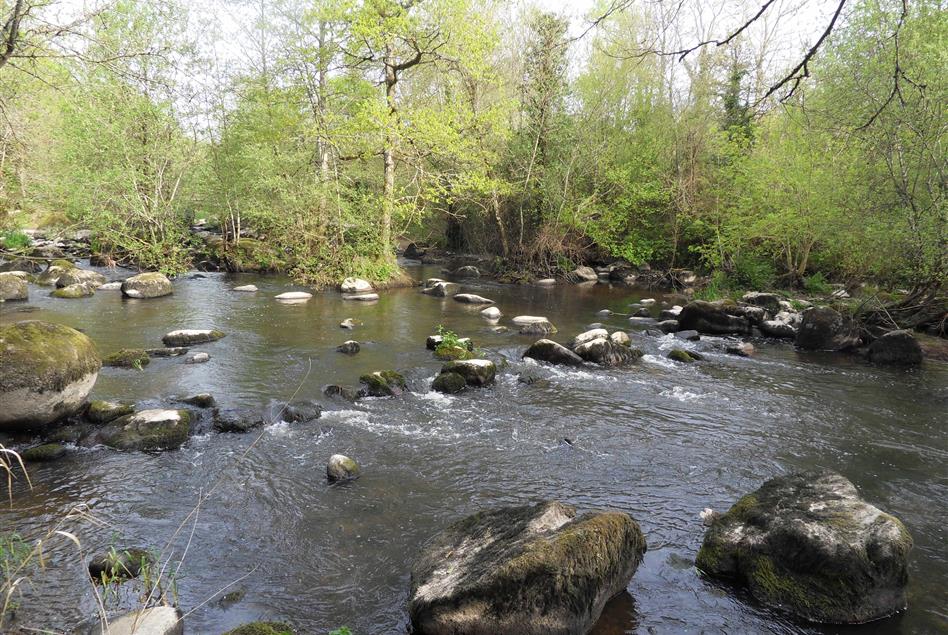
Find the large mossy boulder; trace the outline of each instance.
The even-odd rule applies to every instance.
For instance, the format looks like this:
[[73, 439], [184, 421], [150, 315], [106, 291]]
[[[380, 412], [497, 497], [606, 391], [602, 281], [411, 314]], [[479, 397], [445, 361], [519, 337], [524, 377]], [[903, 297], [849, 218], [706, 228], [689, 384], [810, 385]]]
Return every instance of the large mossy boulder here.
[[806, 350], [815, 350], [838, 351], [852, 348], [859, 345], [860, 341], [854, 332], [854, 328], [850, 320], [835, 310], [829, 307], [811, 307], [802, 313], [802, 322], [799, 328], [794, 342], [797, 347]]
[[171, 281], [163, 274], [159, 272], [148, 272], [133, 276], [125, 280], [122, 285], [121, 290], [124, 295], [130, 298], [143, 299], [160, 297], [170, 295], [173, 291]]
[[577, 366], [583, 364], [583, 359], [578, 355], [564, 346], [548, 339], [540, 339], [530, 346], [522, 355], [523, 358], [529, 358], [557, 365], [570, 365]]
[[43, 426], [76, 413], [83, 407], [86, 398], [96, 380], [101, 362], [93, 342], [85, 335], [67, 326], [39, 321], [24, 321], [0, 327], [0, 431]]
[[102, 442], [106, 445], [117, 449], [150, 451], [174, 449], [183, 444], [189, 436], [190, 416], [186, 410], [150, 409], [123, 416], [111, 422], [102, 432]]
[[50, 296], [62, 299], [75, 299], [93, 296], [95, 292], [95, 287], [87, 283], [79, 283], [77, 284], [71, 284], [67, 286], [57, 288], [50, 293]]
[[446, 394], [456, 394], [464, 391], [467, 387], [467, 380], [461, 375], [454, 372], [440, 372], [433, 381], [432, 388], [434, 391]]
[[575, 508], [558, 502], [546, 502], [533, 506], [511, 507], [477, 513], [450, 526], [427, 543], [412, 567], [409, 612], [411, 624], [417, 635], [512, 633], [520, 635], [569, 635], [585, 633], [592, 627], [608, 600], [625, 589], [647, 550], [645, 540], [636, 522], [625, 513], [599, 512], [577, 516]]
[[60, 277], [75, 267], [70, 262], [68, 267], [62, 266], [54, 264], [50, 266], [37, 277], [36, 283], [43, 286], [51, 286], [56, 284]]
[[493, 384], [495, 379], [497, 370], [496, 366], [492, 361], [484, 359], [469, 359], [448, 362], [441, 368], [441, 373], [455, 373], [461, 376], [465, 379], [466, 384], [470, 386], [481, 387]]
[[909, 366], [921, 364], [923, 357], [922, 347], [909, 330], [897, 330], [885, 334], [871, 343], [868, 350], [868, 357], [871, 362], [881, 364]]
[[378, 371], [360, 376], [360, 381], [363, 385], [363, 389], [359, 392], [365, 396], [380, 397], [388, 397], [397, 396], [403, 393], [407, 388], [407, 384], [403, 376], [399, 373], [393, 370], [387, 370], [385, 371]]
[[795, 474], [771, 479], [756, 491], [740, 499], [729, 511], [712, 522], [696, 560], [697, 567], [708, 575], [729, 579], [746, 585], [756, 600], [811, 621], [841, 624], [862, 623], [890, 615], [906, 607], [907, 559], [913, 544], [911, 536], [899, 520], [862, 500], [853, 484], [832, 470]]
[[0, 272], [0, 302], [24, 300], [28, 300], [28, 286], [26, 280], [17, 274], [20, 272]]
[[134, 405], [132, 404], [103, 400], [95, 400], [90, 402], [86, 411], [85, 415], [88, 420], [94, 423], [105, 423], [134, 412]]
[[678, 325], [680, 330], [695, 330], [700, 333], [713, 334], [739, 334], [749, 332], [749, 323], [746, 318], [728, 314], [726, 303], [722, 302], [708, 302], [699, 300], [691, 302], [683, 307], [678, 318]]

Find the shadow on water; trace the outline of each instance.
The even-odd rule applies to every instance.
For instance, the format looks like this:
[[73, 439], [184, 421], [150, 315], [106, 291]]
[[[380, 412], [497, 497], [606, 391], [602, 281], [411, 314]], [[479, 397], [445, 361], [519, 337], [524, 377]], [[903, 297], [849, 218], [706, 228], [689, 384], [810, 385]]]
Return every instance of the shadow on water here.
[[[177, 585], [180, 605], [189, 611], [187, 632], [217, 634], [251, 619], [287, 619], [305, 633], [321, 633], [345, 624], [358, 634], [405, 633], [410, 565], [424, 540], [455, 520], [482, 508], [554, 498], [577, 506], [630, 512], [646, 533], [650, 549], [626, 592], [608, 604], [595, 633], [832, 633], [844, 631], [801, 624], [761, 609], [741, 594], [701, 579], [692, 566], [705, 529], [697, 515], [705, 506], [721, 511], [770, 476], [813, 467], [832, 467], [851, 479], [869, 501], [903, 519], [915, 538], [907, 613], [858, 628], [860, 633], [944, 633], [948, 562], [945, 550], [948, 367], [934, 362], [912, 372], [875, 368], [851, 357], [799, 354], [789, 345], [760, 341], [751, 360], [724, 355], [715, 337], [692, 343], [631, 333], [646, 355], [633, 369], [551, 368], [519, 359], [532, 338], [495, 330], [474, 307], [404, 289], [386, 291], [375, 303], [344, 302], [338, 293], [317, 294], [305, 305], [280, 305], [273, 296], [299, 287], [278, 276], [211, 274], [177, 280], [173, 297], [132, 302], [109, 290], [81, 300], [56, 300], [32, 286], [29, 313], [3, 307], [0, 322], [37, 318], [67, 324], [86, 331], [104, 355], [124, 347], [159, 347], [162, 334], [177, 328], [219, 328], [228, 334], [220, 342], [194, 347], [212, 356], [206, 364], [186, 365], [181, 358], [156, 359], [143, 371], [104, 368], [91, 396], [160, 405], [179, 395], [210, 391], [223, 408], [267, 409], [292, 395], [321, 401], [326, 410], [317, 423], [267, 425], [252, 451], [240, 458], [258, 435], [201, 434], [177, 451], [155, 454], [117, 452], [100, 448], [76, 449], [59, 462], [32, 467], [33, 491], [16, 483], [13, 506], [0, 506], [0, 529], [35, 537], [76, 505], [85, 503], [104, 525], [75, 524], [87, 554], [114, 544], [163, 547], [212, 482], [221, 482], [193, 522], [171, 542], [173, 561], [188, 549]], [[507, 327], [515, 314], [546, 315], [557, 325], [562, 342], [595, 321], [611, 329], [628, 328], [629, 304], [653, 296], [658, 314], [664, 295], [609, 285], [520, 287], [465, 281], [463, 289], [496, 299]], [[47, 565], [25, 590], [19, 614], [23, 627], [69, 630], [95, 614], [82, 561], [65, 540], [49, 549]], [[504, 363], [495, 387], [454, 397], [428, 392], [439, 365], [423, 342], [440, 324], [472, 339], [493, 360]], [[356, 384], [360, 373], [389, 368], [403, 370], [413, 392], [396, 400], [370, 399], [354, 404], [322, 396], [325, 384]], [[343, 487], [327, 487], [324, 463], [336, 451], [357, 458], [364, 477]], [[677, 365], [664, 356], [679, 345], [706, 353], [703, 364]], [[239, 579], [240, 601], [221, 604], [215, 594]], [[350, 357], [334, 351], [347, 338], [362, 341], [362, 352]], [[351, 332], [337, 326], [348, 316], [363, 323]], [[233, 293], [233, 285], [257, 284], [256, 294]], [[436, 269], [414, 269], [417, 278], [440, 274]], [[533, 384], [517, 382], [519, 373], [531, 374]]]

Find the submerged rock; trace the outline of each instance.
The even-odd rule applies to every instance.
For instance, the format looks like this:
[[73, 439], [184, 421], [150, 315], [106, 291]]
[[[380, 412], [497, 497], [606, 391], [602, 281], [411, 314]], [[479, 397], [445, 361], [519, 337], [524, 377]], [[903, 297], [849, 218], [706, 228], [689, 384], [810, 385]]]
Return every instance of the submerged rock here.
[[725, 351], [729, 354], [745, 357], [751, 357], [755, 352], [755, 348], [752, 343], [744, 342], [739, 342], [735, 343], [727, 344]]
[[701, 340], [699, 332], [695, 330], [680, 330], [675, 333], [675, 337], [682, 340], [689, 341], [697, 341]]
[[66, 453], [66, 448], [59, 443], [47, 443], [40, 445], [31, 447], [20, 452], [21, 459], [27, 463], [46, 462], [51, 462], [63, 457]]
[[208, 362], [211, 359], [209, 354], [205, 352], [196, 352], [185, 360], [185, 363], [190, 364], [199, 364]]
[[330, 457], [327, 466], [327, 477], [330, 482], [339, 482], [353, 480], [357, 478], [361, 475], [361, 470], [359, 465], [354, 460], [347, 456], [340, 454], [335, 454]]
[[481, 273], [477, 267], [471, 266], [462, 266], [454, 271], [453, 274], [454, 276], [464, 278], [479, 278], [481, 275]]
[[749, 331], [749, 324], [746, 318], [731, 315], [726, 312], [724, 304], [719, 302], [714, 303], [703, 301], [693, 301], [684, 306], [678, 317], [679, 327], [683, 330], [695, 330], [701, 333], [716, 334], [722, 334], [745, 333]]
[[216, 404], [216, 399], [209, 393], [198, 393], [181, 399], [181, 402], [186, 404], [195, 406], [201, 408], [213, 408]]
[[314, 401], [296, 401], [281, 408], [278, 415], [280, 420], [289, 423], [295, 423], [312, 421], [321, 417], [322, 413], [322, 406], [318, 403]]
[[28, 300], [28, 286], [26, 280], [16, 274], [20, 272], [2, 272], [0, 275], [0, 302]]
[[586, 342], [574, 348], [574, 352], [586, 361], [609, 367], [617, 367], [631, 364], [644, 355], [642, 351], [614, 343], [610, 339], [600, 338]]
[[159, 348], [145, 349], [146, 354], [150, 357], [166, 358], [171, 357], [177, 357], [188, 353], [190, 349], [188, 347], [178, 346], [170, 346], [172, 347]]
[[259, 290], [254, 284], [248, 284], [250, 285], [245, 285], [234, 287], [232, 291], [239, 292], [255, 292]]
[[216, 431], [224, 433], [244, 433], [261, 426], [265, 423], [261, 417], [244, 410], [224, 410], [215, 408], [213, 412], [213, 426]]
[[494, 383], [496, 372], [496, 366], [492, 361], [484, 359], [470, 359], [468, 360], [459, 360], [449, 362], [442, 367], [441, 373], [456, 373], [463, 377], [468, 385], [472, 386], [481, 387]]
[[554, 334], [557, 332], [557, 328], [549, 321], [538, 321], [520, 326], [518, 331], [521, 335], [542, 336]]
[[854, 335], [851, 323], [835, 310], [829, 307], [812, 307], [802, 313], [802, 322], [795, 339], [795, 346], [807, 350], [821, 350], [838, 351], [858, 346], [859, 338]]
[[921, 346], [909, 330], [897, 330], [885, 334], [871, 343], [868, 350], [868, 357], [871, 362], [880, 364], [901, 365], [917, 365], [922, 363], [923, 353]]
[[631, 347], [631, 339], [627, 333], [623, 331], [617, 331], [612, 333], [609, 337], [614, 344], [627, 347]]
[[131, 298], [153, 298], [165, 296], [171, 294], [173, 290], [171, 281], [163, 274], [158, 272], [151, 272], [136, 275], [125, 280], [122, 284], [121, 290], [124, 295]]
[[338, 398], [352, 402], [356, 401], [359, 397], [359, 391], [354, 388], [334, 384], [324, 387], [323, 394], [331, 398]]
[[906, 607], [907, 557], [913, 546], [911, 536], [899, 520], [862, 500], [851, 482], [835, 472], [821, 471], [796, 474], [770, 479], [758, 490], [742, 498], [725, 514], [712, 522], [697, 557], [696, 566], [709, 575], [728, 578], [747, 585], [752, 595], [761, 602], [815, 622], [858, 624], [890, 615]]
[[691, 363], [702, 359], [704, 358], [700, 354], [682, 349], [677, 349], [677, 348], [670, 351], [667, 356], [671, 360], [683, 363]]
[[125, 415], [134, 413], [134, 404], [123, 403], [114, 401], [95, 400], [90, 402], [85, 414], [86, 418], [94, 423], [106, 423]]
[[341, 322], [339, 326], [342, 328], [352, 330], [360, 323], [355, 320], [351, 318], [347, 318]]
[[354, 355], [360, 352], [361, 348], [359, 342], [352, 340], [348, 340], [336, 347], [336, 351], [349, 355]]
[[531, 506], [511, 507], [481, 512], [456, 522], [429, 541], [412, 567], [409, 612], [413, 632], [423, 635], [483, 635], [497, 633], [516, 633], [520, 635], [568, 635], [586, 633], [596, 621], [608, 599], [625, 589], [647, 550], [645, 540], [636, 522], [626, 514], [611, 512], [587, 513], [577, 517], [575, 508], [555, 501]]
[[385, 371], [378, 371], [360, 376], [360, 382], [364, 385], [363, 394], [375, 397], [384, 397], [397, 396], [403, 393], [407, 388], [407, 384], [403, 376], [398, 372], [391, 370]]
[[542, 339], [529, 346], [522, 356], [524, 358], [531, 358], [536, 360], [558, 365], [569, 365], [578, 366], [583, 364], [583, 359], [577, 354], [565, 347], [551, 340], [546, 339]]
[[432, 384], [432, 389], [438, 392], [449, 394], [454, 394], [459, 393], [465, 390], [467, 386], [466, 379], [458, 373], [454, 372], [441, 372], [435, 378]]
[[140, 369], [150, 363], [150, 357], [143, 349], [122, 349], [109, 355], [103, 359], [103, 366], [126, 368], [133, 368]]
[[380, 296], [376, 293], [360, 293], [358, 294], [343, 294], [341, 299], [348, 301], [354, 301], [369, 302], [378, 300]]
[[312, 294], [307, 292], [301, 292], [285, 292], [274, 297], [276, 301], [286, 304], [291, 304], [304, 303], [312, 298]]
[[666, 334], [670, 333], [674, 333], [678, 331], [680, 327], [678, 320], [674, 319], [667, 319], [659, 322], [655, 325], [659, 330]]
[[78, 284], [72, 284], [64, 287], [58, 288], [51, 292], [50, 296], [63, 299], [74, 299], [93, 296], [95, 292], [95, 288], [91, 285], [87, 283], [80, 283]]
[[163, 344], [167, 347], [181, 347], [216, 341], [224, 337], [225, 333], [215, 329], [184, 329], [170, 332], [162, 337]]
[[131, 612], [109, 622], [107, 629], [97, 625], [92, 635], [184, 635], [184, 625], [180, 611], [176, 608], [168, 606], [160, 606], [141, 609]]
[[96, 380], [101, 361], [93, 343], [86, 335], [66, 326], [38, 321], [22, 321], [10, 325], [0, 326], [0, 431], [46, 425], [76, 413], [84, 406], [85, 400]]
[[453, 297], [454, 300], [462, 303], [471, 304], [494, 304], [494, 301], [479, 295], [464, 293], [456, 294]]
[[175, 449], [187, 440], [189, 432], [190, 416], [186, 410], [151, 409], [123, 416], [111, 422], [103, 432], [102, 442], [109, 447], [125, 450], [142, 450], [146, 451]]

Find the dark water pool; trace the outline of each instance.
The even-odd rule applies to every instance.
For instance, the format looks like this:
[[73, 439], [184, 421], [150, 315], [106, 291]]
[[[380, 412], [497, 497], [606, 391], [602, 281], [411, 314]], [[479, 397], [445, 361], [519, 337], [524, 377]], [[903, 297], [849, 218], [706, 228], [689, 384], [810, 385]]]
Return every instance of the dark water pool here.
[[[55, 300], [31, 286], [31, 313], [10, 303], [3, 305], [0, 322], [38, 318], [81, 328], [105, 355], [122, 347], [159, 347], [162, 334], [177, 328], [220, 328], [227, 338], [198, 348], [213, 357], [206, 365], [185, 365], [181, 359], [156, 359], [143, 371], [103, 369], [91, 396], [160, 404], [177, 395], [210, 391], [222, 406], [257, 408], [292, 398], [319, 399], [327, 410], [315, 424], [269, 424], [261, 434], [196, 436], [180, 450], [155, 455], [98, 449], [79, 449], [60, 462], [31, 468], [32, 489], [17, 481], [11, 505], [0, 505], [0, 528], [34, 538], [79, 504], [98, 520], [66, 523], [81, 538], [86, 554], [114, 544], [163, 548], [180, 567], [176, 588], [189, 633], [217, 634], [253, 618], [286, 619], [308, 634], [346, 625], [359, 634], [405, 633], [410, 564], [421, 542], [454, 520], [485, 507], [556, 498], [585, 509], [612, 509], [632, 513], [648, 536], [649, 552], [624, 595], [611, 602], [596, 633], [934, 633], [948, 630], [948, 470], [948, 365], [932, 363], [914, 371], [877, 368], [843, 355], [801, 354], [786, 344], [759, 342], [752, 360], [724, 355], [713, 337], [688, 345], [707, 353], [707, 362], [685, 366], [664, 359], [664, 352], [680, 342], [632, 334], [647, 356], [634, 368], [565, 370], [524, 363], [519, 356], [533, 338], [492, 331], [477, 308], [403, 289], [383, 292], [377, 304], [346, 302], [336, 293], [317, 294], [305, 305], [279, 305], [272, 296], [297, 287], [281, 277], [211, 274], [176, 280], [174, 296], [146, 301], [123, 301], [115, 290], [78, 300]], [[835, 468], [853, 481], [869, 501], [903, 519], [915, 538], [907, 612], [854, 630], [823, 629], [787, 620], [696, 574], [692, 564], [704, 532], [698, 513], [707, 506], [720, 511], [773, 475], [816, 467]], [[604, 285], [540, 288], [472, 283], [466, 289], [495, 299], [504, 314], [501, 325], [517, 314], [548, 315], [566, 339], [596, 320], [618, 329], [629, 325], [625, 316], [597, 317], [603, 307], [626, 313], [629, 302], [661, 294]], [[69, 631], [96, 614], [81, 555], [67, 539], [52, 543], [45, 569], [34, 574], [18, 610], [19, 626]], [[427, 391], [440, 364], [423, 345], [439, 324], [475, 339], [493, 360], [509, 362], [492, 389], [450, 397]], [[414, 392], [400, 399], [337, 403], [322, 396], [324, 384], [355, 383], [362, 372], [389, 368], [403, 370]], [[362, 464], [365, 476], [346, 486], [328, 487], [324, 475], [326, 459], [341, 451]], [[233, 582], [245, 599], [223, 608], [214, 595]], [[352, 358], [335, 352], [335, 346], [351, 337], [363, 343], [362, 352]], [[524, 369], [545, 379], [529, 386], [516, 380]], [[347, 316], [364, 322], [351, 333], [337, 326]], [[261, 289], [255, 294], [233, 293], [232, 286], [253, 283]], [[199, 510], [176, 532], [203, 496]], [[438, 271], [411, 269], [418, 278]]]

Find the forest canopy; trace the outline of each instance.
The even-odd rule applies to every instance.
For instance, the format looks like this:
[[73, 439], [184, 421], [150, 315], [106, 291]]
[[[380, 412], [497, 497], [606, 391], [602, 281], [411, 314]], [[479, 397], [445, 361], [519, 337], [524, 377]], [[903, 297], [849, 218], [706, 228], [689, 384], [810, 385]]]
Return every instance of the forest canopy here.
[[945, 199], [948, 12], [941, 0], [849, 0], [806, 14], [816, 27], [802, 40], [775, 39], [778, 25], [799, 20], [807, 2], [601, 2], [579, 19], [541, 7], [480, 0], [266, 0], [212, 3], [209, 13], [179, 1], [119, 0], [79, 7], [71, 2], [3, 0], [0, 57], [0, 230], [41, 225], [85, 227], [93, 230], [97, 249], [141, 266], [176, 273], [192, 265], [195, 220], [220, 229], [219, 251], [229, 267], [286, 270], [317, 285], [354, 274], [381, 280], [396, 274], [395, 247], [400, 237], [446, 249], [495, 255], [500, 268], [519, 275], [561, 275], [584, 263], [622, 259], [632, 264], [698, 269], [742, 288], [798, 285], [825, 278], [917, 286], [943, 283], [948, 272], [948, 206]]

